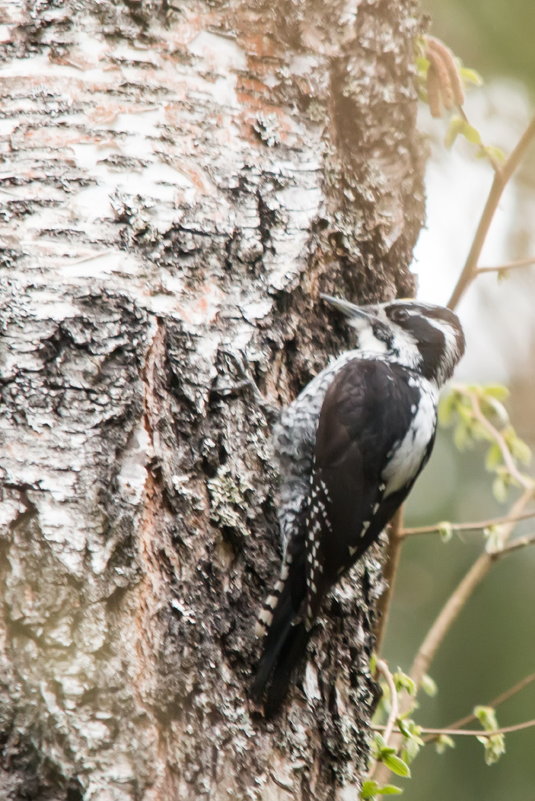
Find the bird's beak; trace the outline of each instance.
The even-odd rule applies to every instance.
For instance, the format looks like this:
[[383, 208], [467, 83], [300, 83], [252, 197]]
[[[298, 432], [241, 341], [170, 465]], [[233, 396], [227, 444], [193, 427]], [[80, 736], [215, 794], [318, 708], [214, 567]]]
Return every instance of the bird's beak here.
[[332, 297], [321, 293], [320, 298], [333, 306], [347, 317], [351, 323], [355, 324], [360, 320], [369, 322], [371, 318], [375, 316], [377, 308], [371, 305], [365, 306], [357, 306], [344, 299]]

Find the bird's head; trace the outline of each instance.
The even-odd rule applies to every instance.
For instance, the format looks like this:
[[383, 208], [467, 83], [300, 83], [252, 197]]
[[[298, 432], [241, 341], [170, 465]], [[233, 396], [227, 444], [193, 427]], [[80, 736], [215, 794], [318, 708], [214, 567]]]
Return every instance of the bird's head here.
[[450, 309], [410, 300], [397, 300], [379, 304], [356, 306], [343, 299], [322, 295], [323, 299], [343, 313], [357, 333], [359, 348], [364, 351], [387, 355], [395, 361], [416, 370], [427, 379], [435, 381], [439, 387], [451, 376], [456, 365], [464, 353], [465, 339], [459, 319]]

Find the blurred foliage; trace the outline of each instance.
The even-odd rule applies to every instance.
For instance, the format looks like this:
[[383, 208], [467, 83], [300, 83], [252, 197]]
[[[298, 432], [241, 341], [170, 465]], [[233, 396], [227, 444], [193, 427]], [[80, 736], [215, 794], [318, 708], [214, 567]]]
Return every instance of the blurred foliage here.
[[501, 76], [515, 78], [521, 81], [533, 92], [535, 88], [535, 73], [533, 55], [533, 32], [535, 28], [535, 3], [530, 0], [448, 0], [422, 0], [423, 9], [431, 15], [433, 22], [430, 30], [445, 41], [465, 62], [476, 67], [484, 76], [487, 83], [492, 77]]
[[[535, 661], [533, 619], [535, 547], [510, 556], [496, 564], [462, 612], [439, 651], [430, 669], [439, 691], [429, 698], [420, 693], [417, 718], [420, 725], [440, 728], [472, 712], [477, 704], [479, 724], [492, 729], [487, 702], [532, 672]], [[411, 767], [414, 779], [404, 786], [406, 801], [472, 801], [483, 797], [487, 801], [533, 798], [535, 730], [531, 729], [505, 736], [507, 752], [503, 756], [503, 739], [497, 738], [490, 742], [470, 737], [439, 738], [433, 747], [425, 746]], [[405, 525], [427, 525], [438, 520], [461, 522], [485, 519], [503, 514], [504, 508], [497, 503], [490, 474], [503, 469], [503, 453], [470, 412], [468, 404], [456, 396], [441, 411], [458, 430], [457, 439], [465, 446], [478, 439], [477, 447], [459, 454], [450, 432], [439, 432], [437, 446], [428, 469], [422, 475], [406, 506]], [[487, 86], [495, 78], [515, 78], [534, 95], [533, 32], [535, 28], [535, 0], [422, 0], [423, 11], [433, 18], [427, 32], [442, 39], [464, 63], [480, 72]], [[439, 534], [412, 537], [405, 543], [385, 645], [386, 661], [408, 670], [416, 651], [438, 611], [481, 550], [483, 533], [469, 533], [453, 537], [446, 523]], [[515, 462], [526, 462], [528, 453], [522, 441], [519, 452], [516, 433], [511, 435], [502, 408], [503, 397], [493, 397], [492, 390], [475, 400], [504, 438]], [[535, 682], [498, 708], [499, 724], [506, 726], [532, 718], [535, 705]], [[517, 398], [512, 417], [522, 437], [535, 447], [531, 390], [521, 400], [517, 385], [510, 402]], [[518, 527], [517, 535], [534, 533], [534, 521], [526, 521]], [[521, 386], [529, 386], [529, 365], [517, 380]], [[450, 135], [472, 133], [455, 122]], [[502, 759], [490, 768], [480, 757], [483, 744], [487, 763]]]
[[[463, 611], [443, 644], [430, 669], [438, 690], [435, 696], [419, 694], [416, 718], [421, 726], [442, 727], [473, 711], [475, 705], [484, 705], [532, 671], [535, 663], [535, 643], [532, 614], [535, 549], [528, 549], [508, 557], [496, 565]], [[482, 744], [472, 737], [456, 737], [453, 751], [443, 739], [422, 749], [411, 767], [413, 778], [405, 787], [403, 797], [410, 801], [472, 801], [483, 797], [486, 801], [531, 798], [533, 794], [533, 772], [530, 766], [535, 745], [535, 729], [506, 735], [505, 741], [507, 752], [498, 763], [489, 767], [482, 757]], [[484, 533], [465, 533], [448, 539], [434, 534], [412, 537], [405, 543], [385, 645], [385, 656], [389, 663], [407, 669], [428, 628], [444, 602], [481, 550]], [[503, 508], [493, 496], [491, 479], [485, 470], [483, 453], [478, 449], [458, 453], [450, 432], [442, 429], [430, 463], [419, 479], [406, 507], [405, 525], [426, 525], [442, 518], [456, 522], [476, 520], [503, 514]], [[535, 708], [535, 687], [535, 682], [497, 710], [499, 723], [504, 726], [530, 719]], [[533, 533], [534, 520], [521, 523], [518, 533]]]

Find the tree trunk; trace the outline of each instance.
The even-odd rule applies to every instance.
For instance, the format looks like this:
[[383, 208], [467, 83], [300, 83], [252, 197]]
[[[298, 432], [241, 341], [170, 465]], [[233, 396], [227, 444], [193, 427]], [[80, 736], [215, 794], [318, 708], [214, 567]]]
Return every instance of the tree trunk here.
[[407, 266], [422, 217], [421, 155], [414, 125], [413, 42], [419, 26], [412, 0], [243, 3], [85, 0], [31, 0], [5, 7], [0, 85], [2, 100], [1, 333], [0, 576], [3, 604], [0, 619], [1, 710], [0, 799], [115, 801], [355, 799], [366, 767], [369, 719], [375, 692], [368, 668], [375, 605], [381, 590], [379, 547], [332, 593], [305, 670], [279, 718], [267, 723], [248, 703], [247, 694], [259, 648], [253, 628], [262, 600], [277, 575], [280, 558], [274, 494], [277, 478], [269, 442], [274, 408], [286, 403], [346, 343], [344, 327], [318, 300], [320, 290], [366, 302], [413, 293]]

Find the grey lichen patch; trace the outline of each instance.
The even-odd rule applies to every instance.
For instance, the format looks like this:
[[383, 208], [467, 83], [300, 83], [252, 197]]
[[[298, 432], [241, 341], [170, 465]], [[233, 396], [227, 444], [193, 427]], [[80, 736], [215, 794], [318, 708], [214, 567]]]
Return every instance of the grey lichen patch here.
[[261, 141], [262, 141], [269, 147], [273, 147], [281, 143], [278, 123], [276, 115], [270, 114], [259, 113], [253, 126], [254, 129]]
[[215, 524], [233, 529], [244, 537], [249, 536], [249, 527], [247, 523], [246, 516], [254, 490], [253, 486], [244, 478], [232, 474], [228, 466], [221, 466], [215, 477], [207, 481], [210, 498], [210, 518]]

